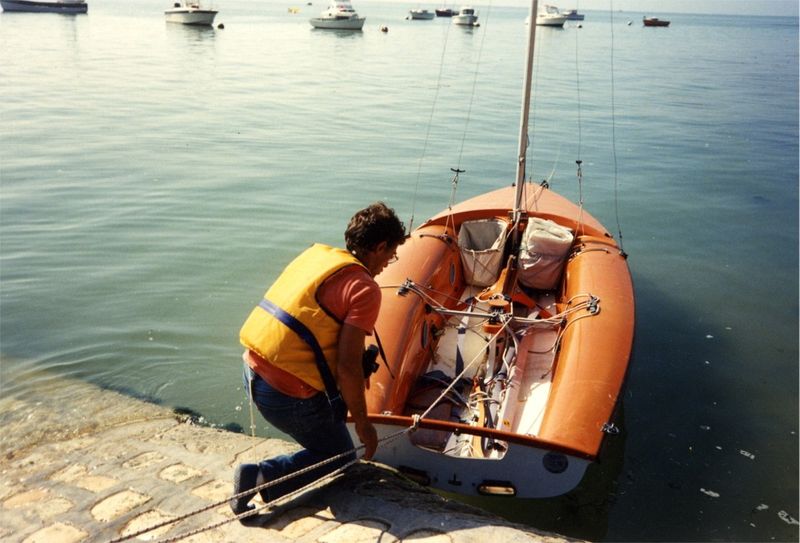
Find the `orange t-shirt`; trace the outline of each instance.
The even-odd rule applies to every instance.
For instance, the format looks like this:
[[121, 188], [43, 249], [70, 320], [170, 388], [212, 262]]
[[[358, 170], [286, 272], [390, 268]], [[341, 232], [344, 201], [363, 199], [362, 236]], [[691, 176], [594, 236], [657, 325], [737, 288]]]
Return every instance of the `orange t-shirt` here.
[[321, 306], [341, 322], [360, 328], [369, 334], [373, 331], [380, 307], [381, 293], [378, 285], [365, 269], [359, 266], [353, 265], [341, 269], [323, 282], [317, 293], [317, 300]]

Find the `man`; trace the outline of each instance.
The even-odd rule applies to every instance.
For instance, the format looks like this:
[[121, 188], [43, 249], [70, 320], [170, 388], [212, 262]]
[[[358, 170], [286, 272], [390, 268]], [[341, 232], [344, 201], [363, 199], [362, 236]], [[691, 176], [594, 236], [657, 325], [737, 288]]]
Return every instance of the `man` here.
[[[245, 348], [245, 385], [260, 413], [272, 426], [292, 436], [304, 449], [292, 455], [283, 455], [253, 464], [238, 465], [234, 477], [234, 495], [354, 449], [353, 443], [345, 424], [346, 410], [350, 411], [358, 437], [365, 447], [364, 459], [370, 459], [377, 448], [377, 432], [367, 418], [362, 361], [365, 336], [372, 333], [381, 303], [381, 291], [373, 278], [395, 259], [397, 247], [405, 241], [405, 228], [392, 209], [379, 202], [357, 212], [351, 219], [345, 232], [346, 251], [317, 243], [293, 260], [268, 290], [262, 301], [251, 313], [240, 332], [240, 339]], [[355, 458], [353, 453], [261, 491], [264, 502], [270, 502], [322, 477]], [[248, 503], [254, 497], [254, 493], [230, 501], [231, 509], [237, 514], [253, 509]]]

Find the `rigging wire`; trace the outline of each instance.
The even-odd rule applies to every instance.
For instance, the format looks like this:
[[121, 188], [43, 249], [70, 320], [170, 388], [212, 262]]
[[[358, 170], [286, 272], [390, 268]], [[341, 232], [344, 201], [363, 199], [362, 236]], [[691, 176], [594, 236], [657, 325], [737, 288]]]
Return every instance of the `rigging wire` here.
[[444, 42], [442, 49], [439, 66], [439, 71], [435, 88], [434, 98], [432, 103], [422, 150], [418, 163], [415, 186], [412, 201], [412, 208], [408, 231], [412, 231], [414, 221], [416, 204], [421, 176], [422, 165], [425, 157], [428, 144], [433, 123], [433, 119], [438, 99], [445, 62], [449, 32], [452, 25], [445, 25]]
[[[581, 98], [580, 59], [579, 54], [580, 50], [579, 43], [579, 33], [576, 26], [575, 39], [575, 75], [577, 111], [577, 157], [575, 161], [576, 165], [576, 174], [578, 185], [579, 196], [578, 205], [578, 214], [576, 220], [575, 231], [575, 235], [580, 235], [583, 231], [583, 217], [584, 207], [582, 157], [581, 155], [582, 147], [582, 123]], [[576, 11], [579, 9], [576, 2]]]
[[[576, 26], [575, 39], [575, 64], [576, 86], [577, 108], [577, 133], [578, 137], [577, 160], [581, 160], [582, 130], [581, 103], [580, 69], [579, 60], [579, 36], [580, 32], [576, 31], [580, 25]], [[576, 0], [576, 12], [579, 12], [579, 6]]]
[[611, 31], [610, 32], [610, 59], [611, 67], [610, 71], [611, 85], [611, 118], [612, 146], [614, 177], [614, 206], [620, 253], [626, 255], [623, 245], [623, 237], [620, 223], [619, 210], [619, 189], [618, 166], [616, 143], [615, 84], [614, 71], [614, 11], [613, 0], [610, 0]]
[[[529, 109], [530, 119], [527, 138], [528, 144], [526, 147], [526, 168], [530, 179], [533, 179], [534, 161], [534, 147], [536, 128], [537, 124], [536, 119], [537, 106], [536, 108], [538, 80], [537, 76], [542, 46], [542, 41], [540, 34], [536, 34], [535, 59], [533, 65], [531, 97]], [[536, 14], [531, 13], [528, 24], [536, 24]]]
[[[492, 4], [489, 2], [484, 24], [484, 30], [479, 45], [468, 106], [458, 154], [457, 167], [450, 170], [455, 174], [451, 181], [452, 187], [449, 208], [451, 210], [454, 201], [458, 183], [458, 174], [466, 171], [461, 168], [466, 139], [471, 118], [471, 113], [475, 99], [478, 76], [480, 72], [481, 59], [486, 35], [486, 26], [491, 15]], [[448, 24], [445, 36], [445, 41], [440, 59], [439, 68], [434, 98], [431, 108], [422, 152], [418, 162], [416, 179], [412, 202], [412, 210], [409, 225], [409, 231], [413, 230], [416, 210], [416, 202], [418, 197], [422, 166], [428, 146], [435, 111], [438, 100], [445, 63], [447, 44], [447, 39], [451, 25]]]
[[[579, 53], [579, 32], [575, 31], [575, 68], [577, 115], [577, 156], [576, 161], [577, 169], [576, 174], [578, 182], [579, 194], [579, 214], [576, 223], [576, 236], [582, 224], [583, 212], [583, 183], [582, 160], [581, 156], [582, 134], [581, 99], [580, 74]], [[579, 8], [576, 3], [576, 10]]]
[[471, 117], [471, 112], [474, 101], [475, 93], [479, 72], [484, 43], [487, 32], [486, 30], [491, 13], [492, 5], [490, 1], [487, 7], [487, 13], [484, 25], [484, 28], [479, 46], [478, 51], [470, 96], [462, 138], [457, 161], [457, 169], [461, 170], [461, 164], [466, 137]]

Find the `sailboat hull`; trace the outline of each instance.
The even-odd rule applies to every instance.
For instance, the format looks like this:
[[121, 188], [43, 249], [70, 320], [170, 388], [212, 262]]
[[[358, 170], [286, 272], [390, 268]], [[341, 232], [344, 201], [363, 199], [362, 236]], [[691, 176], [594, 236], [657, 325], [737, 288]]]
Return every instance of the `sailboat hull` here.
[[[514, 206], [514, 187], [489, 192], [448, 209], [421, 225], [398, 251], [399, 260], [376, 277], [384, 295], [376, 328], [386, 355], [386, 363], [371, 379], [366, 401], [369, 417], [384, 437], [398, 433], [416, 424], [417, 430], [405, 432], [378, 449], [375, 459], [410, 474], [423, 483], [449, 491], [475, 495], [496, 494], [533, 498], [560, 495], [577, 486], [588, 464], [598, 456], [624, 382], [633, 339], [634, 303], [632, 283], [625, 256], [600, 222], [568, 200], [542, 187], [529, 186], [522, 206], [528, 221], [547, 220], [574, 232], [557, 284], [545, 290], [527, 287], [518, 280], [520, 254], [512, 250], [514, 235], [509, 218]], [[475, 285], [458, 239], [465, 225], [489, 221], [509, 230], [500, 247], [501, 265], [492, 284]]]
[[[549, 447], [538, 447], [528, 444], [512, 444], [501, 461], [471, 457], [452, 457], [414, 445], [411, 434], [404, 434], [394, 439], [398, 426], [391, 424], [380, 424], [379, 419], [374, 421], [380, 439], [390, 438], [386, 445], [379, 448], [373, 460], [393, 467], [419, 484], [462, 495], [483, 496], [495, 495], [523, 498], [547, 498], [567, 493], [579, 484], [591, 462], [587, 459], [568, 455], [555, 451]], [[351, 430], [352, 437], [356, 443], [358, 436]]]

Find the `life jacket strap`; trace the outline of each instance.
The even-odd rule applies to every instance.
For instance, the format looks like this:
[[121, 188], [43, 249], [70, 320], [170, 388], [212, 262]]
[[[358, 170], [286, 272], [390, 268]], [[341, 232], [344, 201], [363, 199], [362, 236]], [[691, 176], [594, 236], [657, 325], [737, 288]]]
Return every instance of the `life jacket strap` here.
[[265, 298], [258, 305], [293, 331], [304, 341], [308, 344], [314, 354], [316, 364], [324, 385], [328, 401], [336, 416], [344, 419], [347, 410], [322, 349], [313, 333], [301, 322], [284, 310]]

